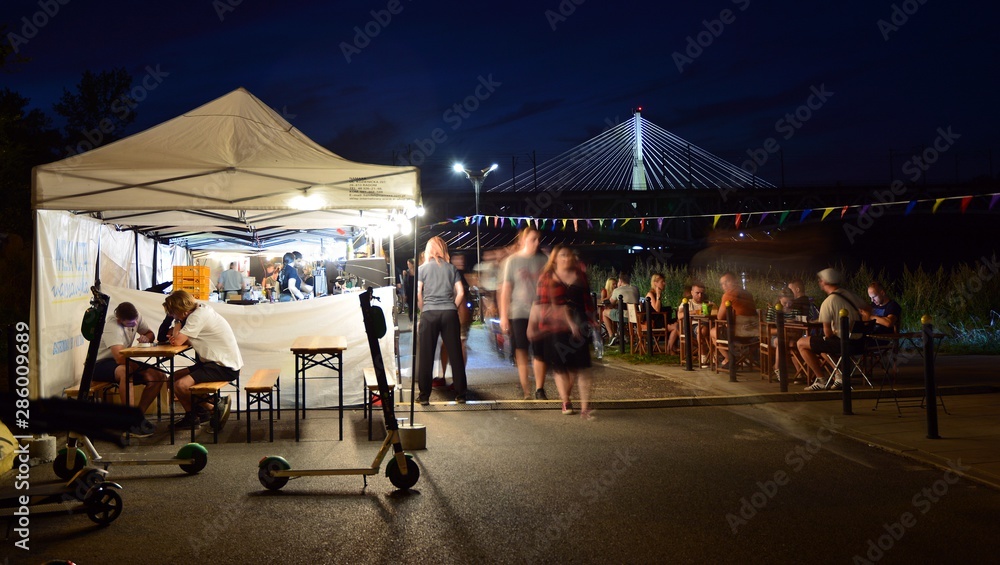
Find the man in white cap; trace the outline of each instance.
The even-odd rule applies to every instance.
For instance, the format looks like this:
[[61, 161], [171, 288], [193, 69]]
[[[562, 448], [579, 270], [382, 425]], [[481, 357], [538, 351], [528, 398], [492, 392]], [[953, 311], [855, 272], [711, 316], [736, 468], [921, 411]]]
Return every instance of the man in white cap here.
[[[824, 353], [837, 356], [841, 353], [840, 330], [840, 309], [846, 310], [849, 318], [849, 327], [855, 328], [855, 323], [866, 319], [866, 311], [869, 307], [866, 302], [850, 291], [841, 287], [842, 277], [838, 270], [828, 268], [818, 272], [818, 282], [821, 289], [828, 295], [820, 307], [819, 321], [823, 324], [823, 335], [803, 336], [797, 343], [798, 350], [817, 380], [805, 390], [825, 390], [826, 384], [822, 378], [823, 369], [818, 356]], [[863, 347], [863, 335], [852, 333], [849, 337], [851, 344], [851, 352], [856, 351]], [[842, 375], [838, 372], [835, 377], [832, 389], [842, 388]]]

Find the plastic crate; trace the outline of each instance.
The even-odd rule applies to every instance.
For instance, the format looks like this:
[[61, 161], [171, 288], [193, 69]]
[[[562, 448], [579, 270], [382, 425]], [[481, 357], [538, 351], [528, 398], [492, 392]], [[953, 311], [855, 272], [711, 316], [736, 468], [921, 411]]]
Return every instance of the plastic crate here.
[[210, 278], [211, 274], [209, 266], [173, 266], [173, 276], [174, 280], [190, 277], [201, 277]]

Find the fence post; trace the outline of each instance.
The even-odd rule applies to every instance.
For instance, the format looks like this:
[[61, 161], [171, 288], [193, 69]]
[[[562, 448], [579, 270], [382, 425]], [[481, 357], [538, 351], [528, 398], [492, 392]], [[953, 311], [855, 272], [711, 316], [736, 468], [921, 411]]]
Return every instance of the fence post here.
[[777, 361], [780, 392], [788, 392], [787, 369], [787, 341], [785, 336], [784, 323], [784, 315], [782, 305], [779, 303], [774, 305], [775, 313], [777, 344]]
[[737, 382], [736, 370], [737, 358], [735, 347], [735, 312], [730, 300], [725, 302], [728, 340], [729, 358], [729, 382]]
[[937, 394], [934, 370], [934, 351], [932, 317], [925, 314], [921, 319], [923, 330], [923, 343], [925, 378], [925, 391], [927, 402], [926, 412], [927, 416], [927, 439], [939, 439], [937, 411]]
[[625, 305], [623, 299], [618, 299], [616, 307], [619, 315], [618, 320], [617, 332], [621, 355], [625, 353], [625, 335], [624, 331], [626, 326], [629, 322], [625, 309]]
[[690, 313], [689, 298], [683, 298], [681, 307], [683, 315], [684, 333], [686, 337], [684, 348], [684, 355], [686, 356], [685, 371], [693, 371], [692, 348], [692, 327]]
[[[842, 308], [839, 312], [839, 327], [841, 351], [841, 357], [837, 367], [842, 376], [843, 404], [843, 415], [853, 415], [852, 406], [851, 389], [850, 372], [847, 368], [850, 361], [850, 327], [851, 325], [847, 310]], [[833, 374], [834, 382], [837, 375]]]
[[652, 316], [654, 312], [652, 305], [652, 300], [647, 297], [643, 297], [643, 303], [645, 308], [646, 330], [647, 352], [647, 356], [652, 357], [653, 353], [653, 344], [654, 346], [652, 323]]

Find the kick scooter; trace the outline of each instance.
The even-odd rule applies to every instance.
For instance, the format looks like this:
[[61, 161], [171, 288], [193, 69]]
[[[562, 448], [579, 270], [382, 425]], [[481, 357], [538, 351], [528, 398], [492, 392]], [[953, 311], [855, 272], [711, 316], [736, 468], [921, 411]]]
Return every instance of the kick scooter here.
[[[113, 463], [121, 465], [179, 465], [182, 470], [190, 474], [196, 474], [206, 467], [208, 460], [207, 448], [197, 443], [183, 445], [174, 458], [119, 457], [109, 459], [101, 456], [86, 434], [70, 431], [66, 447], [59, 450], [53, 464], [55, 474], [66, 481], [89, 464], [103, 466], [105, 470]], [[85, 401], [91, 386], [96, 359], [107, 315], [109, 296], [100, 292], [97, 287], [92, 286], [91, 308], [84, 318], [84, 335], [90, 342], [84, 368], [83, 376], [79, 391], [78, 400]], [[83, 449], [78, 448], [82, 444]]]
[[371, 466], [367, 468], [297, 470], [292, 468], [287, 460], [279, 456], [266, 456], [258, 462], [258, 478], [264, 487], [271, 490], [279, 490], [286, 485], [290, 478], [311, 476], [346, 475], [361, 475], [367, 488], [367, 477], [378, 474], [383, 460], [391, 446], [394, 456], [388, 461], [385, 472], [392, 484], [399, 489], [408, 489], [414, 486], [419, 478], [419, 468], [410, 455], [403, 452], [393, 403], [388, 401], [390, 397], [384, 365], [378, 341], [386, 332], [385, 317], [380, 307], [370, 305], [374, 294], [370, 286], [366, 291], [360, 294], [361, 308], [370, 351], [378, 383], [386, 431], [386, 436]]

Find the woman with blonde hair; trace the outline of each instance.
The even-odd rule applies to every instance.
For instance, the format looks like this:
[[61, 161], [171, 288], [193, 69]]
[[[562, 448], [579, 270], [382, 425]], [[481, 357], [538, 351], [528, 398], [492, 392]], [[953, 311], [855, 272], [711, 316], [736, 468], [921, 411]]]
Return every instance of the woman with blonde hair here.
[[617, 279], [613, 277], [609, 277], [601, 291], [601, 296], [600, 303], [603, 304], [607, 301], [609, 301], [612, 293], [617, 285]]
[[433, 364], [438, 338], [442, 338], [451, 364], [456, 403], [466, 402], [467, 385], [461, 340], [461, 326], [457, 309], [465, 297], [460, 273], [451, 263], [446, 242], [437, 236], [429, 239], [425, 247], [424, 259], [419, 268], [416, 300], [420, 313], [418, 327], [418, 366], [417, 375], [419, 388], [418, 403], [427, 406], [432, 388], [432, 378]]

